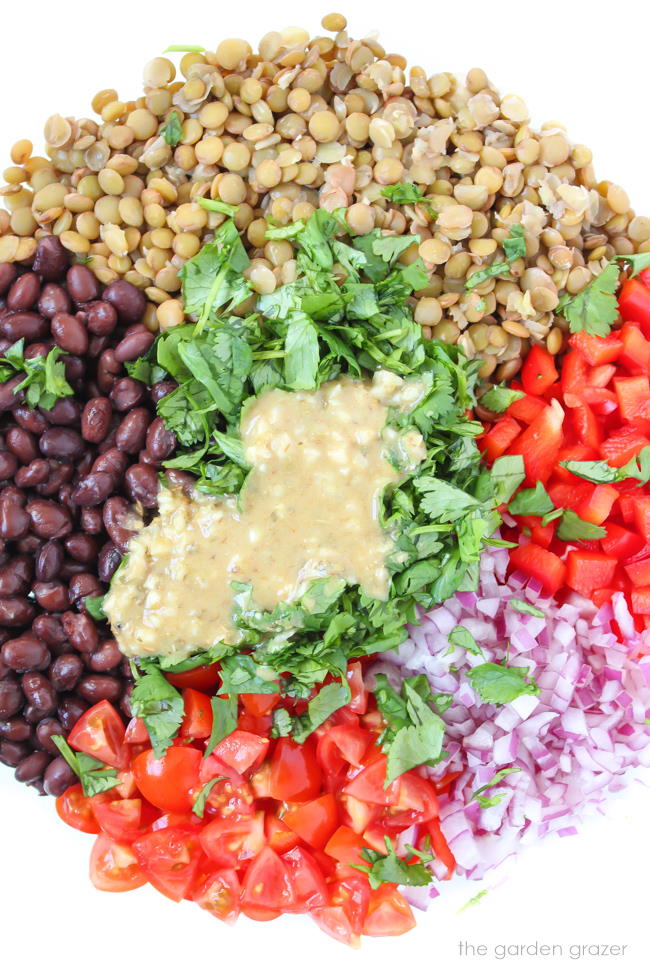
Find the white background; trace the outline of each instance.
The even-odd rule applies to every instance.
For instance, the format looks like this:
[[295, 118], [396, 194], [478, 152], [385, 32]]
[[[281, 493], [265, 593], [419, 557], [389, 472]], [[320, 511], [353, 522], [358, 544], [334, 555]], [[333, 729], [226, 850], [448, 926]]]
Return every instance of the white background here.
[[[482, 885], [449, 885], [414, 932], [401, 939], [367, 940], [357, 953], [328, 940], [305, 918], [285, 918], [265, 926], [244, 920], [231, 930], [188, 903], [177, 905], [148, 888], [122, 896], [95, 892], [86, 876], [91, 837], [71, 831], [56, 819], [52, 803], [13, 781], [12, 771], [0, 766], [0, 953], [3, 971], [16, 967], [29, 975], [37, 969], [55, 975], [88, 969], [96, 975], [147, 970], [166, 975], [189, 971], [285, 973], [289, 970], [389, 973], [409, 969], [422, 973], [551, 972], [639, 974], [647, 971], [647, 876], [650, 860], [646, 822], [650, 806], [647, 788], [637, 784], [577, 837], [547, 840], [508, 865], [506, 880], [477, 905], [459, 914], [458, 910]], [[526, 98], [536, 123], [557, 118], [568, 126], [571, 137], [592, 147], [599, 176], [625, 185], [638, 212], [649, 213], [648, 7], [638, 0], [618, 4], [569, 0], [406, 4], [347, 0], [345, 10], [353, 37], [377, 30], [387, 50], [401, 52], [430, 73], [481, 66], [503, 92], [515, 92]], [[51, 113], [89, 115], [92, 95], [100, 89], [114, 86], [125, 100], [139, 95], [142, 64], [172, 43], [201, 44], [213, 50], [224, 36], [242, 36], [254, 43], [267, 31], [299, 23], [315, 32], [329, 7], [296, 2], [249, 0], [245, 3], [114, 0], [109, 4], [31, 1], [5, 19], [0, 67], [2, 111], [0, 158], [8, 161], [9, 148], [16, 139], [28, 136], [39, 150], [43, 123]], [[564, 957], [495, 960], [493, 946], [537, 943], [561, 945]], [[627, 944], [624, 958], [570, 960], [571, 944]], [[467, 959], [459, 955], [459, 940], [488, 946], [488, 956]]]

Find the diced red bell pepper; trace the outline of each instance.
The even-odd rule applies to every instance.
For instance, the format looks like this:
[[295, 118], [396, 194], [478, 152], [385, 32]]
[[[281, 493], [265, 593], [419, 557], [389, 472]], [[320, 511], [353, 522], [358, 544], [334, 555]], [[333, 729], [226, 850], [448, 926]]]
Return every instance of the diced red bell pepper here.
[[479, 446], [485, 453], [487, 459], [490, 464], [499, 457], [505, 453], [521, 432], [521, 427], [518, 422], [509, 415], [496, 422], [492, 428], [479, 439]]
[[621, 495], [618, 500], [618, 506], [623, 522], [627, 525], [636, 526], [636, 516], [635, 499], [641, 497], [646, 496], [644, 490], [638, 485], [629, 486], [630, 482], [626, 481], [620, 484]]
[[601, 539], [601, 546], [604, 552], [622, 562], [626, 562], [637, 554], [643, 548], [644, 540], [640, 535], [625, 528], [613, 522], [606, 522], [604, 526], [607, 532], [606, 536]]
[[618, 378], [613, 381], [621, 417], [631, 423], [646, 422], [650, 419], [650, 383], [646, 375]]
[[630, 562], [624, 566], [625, 571], [629, 577], [632, 583], [636, 588], [645, 587], [650, 587], [650, 558], [645, 560]]
[[633, 613], [641, 615], [650, 614], [650, 587], [645, 587], [632, 590], [631, 595], [631, 605]]
[[587, 376], [587, 386], [601, 388], [607, 387], [616, 374], [616, 366], [612, 364], [603, 364], [591, 368]]
[[614, 577], [617, 565], [617, 559], [596, 552], [580, 551], [573, 550], [568, 553], [566, 560], [566, 584], [576, 592], [589, 598], [594, 590], [609, 587]]
[[600, 459], [597, 453], [593, 448], [577, 444], [572, 446], [564, 447], [559, 451], [557, 463], [553, 471], [553, 477], [563, 481], [573, 483], [578, 482], [584, 485], [584, 481], [561, 465], [562, 462], [571, 461], [592, 461]]
[[635, 498], [633, 503], [635, 522], [638, 530], [641, 535], [646, 541], [650, 542], [650, 497], [644, 496]]
[[545, 592], [549, 595], [554, 595], [563, 584], [566, 574], [566, 566], [560, 558], [546, 549], [534, 543], [529, 543], [509, 551], [510, 567], [513, 571], [518, 571], [540, 582]]
[[557, 400], [553, 400], [535, 419], [531, 424], [511, 445], [508, 452], [514, 455], [523, 455], [527, 477], [526, 481], [529, 486], [534, 486], [538, 480], [546, 483], [554, 466], [563, 438], [564, 411]]
[[507, 410], [508, 415], [520, 421], [526, 425], [530, 425], [539, 414], [548, 405], [546, 401], [540, 397], [526, 394], [520, 399], [512, 403]]
[[616, 361], [622, 350], [622, 342], [618, 332], [613, 332], [605, 337], [590, 335], [582, 331], [571, 336], [569, 343], [575, 350], [579, 351], [590, 366], [597, 366]]
[[[607, 389], [600, 387], [586, 386], [583, 391], [582, 396], [583, 402], [592, 408], [595, 413], [602, 416], [615, 412], [618, 407], [618, 400], [614, 393]], [[566, 403], [569, 405], [567, 394]]]
[[579, 441], [585, 445], [597, 450], [603, 439], [602, 429], [599, 422], [594, 412], [590, 406], [585, 403], [577, 403], [571, 410], [571, 417], [574, 428]]
[[598, 446], [600, 456], [612, 466], [617, 467], [623, 466], [640, 452], [646, 446], [650, 445], [650, 441], [640, 432], [631, 425], [626, 425], [614, 432]]
[[635, 322], [639, 324], [647, 336], [650, 331], [650, 289], [639, 279], [630, 279], [624, 283], [620, 291], [618, 301], [620, 313], [625, 322]]
[[626, 323], [621, 330], [621, 336], [623, 340], [623, 348], [618, 361], [633, 374], [647, 374], [650, 369], [650, 344], [639, 327], [633, 323]]
[[608, 518], [615, 503], [619, 496], [619, 492], [611, 485], [605, 484], [595, 486], [590, 495], [578, 504], [575, 509], [575, 513], [584, 520], [601, 526]]
[[638, 275], [638, 279], [648, 288], [650, 288], [650, 268], [644, 268]]
[[532, 542], [546, 548], [550, 546], [554, 533], [554, 527], [552, 523], [543, 526], [541, 517], [537, 516], [520, 516], [517, 520], [520, 525], [529, 536]]
[[529, 394], [541, 396], [556, 382], [559, 377], [554, 358], [544, 346], [536, 345], [531, 348], [522, 367], [521, 378], [524, 391]]
[[579, 394], [580, 390], [586, 385], [588, 369], [588, 365], [582, 353], [573, 349], [569, 349], [564, 358], [562, 365], [561, 385], [564, 393], [570, 393]]
[[590, 598], [595, 605], [599, 608], [611, 600], [618, 590], [610, 588], [604, 588], [602, 589], [598, 589], [593, 591]]
[[572, 482], [558, 482], [547, 485], [547, 490], [556, 508], [567, 508], [575, 511], [576, 507], [584, 502], [585, 499], [590, 496], [592, 486], [583, 480], [577, 478]]

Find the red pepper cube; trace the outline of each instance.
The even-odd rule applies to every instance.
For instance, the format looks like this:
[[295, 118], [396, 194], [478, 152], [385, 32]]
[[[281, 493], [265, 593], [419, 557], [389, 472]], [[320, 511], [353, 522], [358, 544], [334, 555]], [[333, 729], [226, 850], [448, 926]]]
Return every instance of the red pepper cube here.
[[644, 540], [640, 535], [625, 528], [613, 522], [606, 522], [604, 526], [607, 532], [606, 536], [599, 541], [604, 552], [620, 561], [625, 562], [637, 555], [644, 546]]
[[650, 587], [650, 558], [635, 562], [631, 562], [625, 565], [624, 568], [632, 583], [636, 588], [645, 587]]
[[641, 588], [632, 590], [631, 595], [631, 604], [633, 613], [641, 615], [650, 614], [650, 587]]
[[623, 340], [623, 347], [618, 361], [633, 374], [647, 375], [650, 370], [650, 344], [639, 327], [632, 323], [626, 323], [621, 330], [621, 336]]
[[540, 397], [526, 394], [521, 399], [517, 400], [510, 405], [507, 410], [508, 415], [520, 421], [526, 425], [530, 425], [539, 414], [548, 405], [546, 401]]
[[590, 495], [576, 506], [575, 513], [584, 520], [601, 526], [608, 518], [615, 503], [619, 496], [619, 492], [610, 485], [596, 485]]
[[632, 423], [639, 421], [646, 422], [650, 419], [650, 383], [646, 374], [641, 376], [625, 377], [614, 379], [614, 385], [620, 413], [622, 418]]
[[616, 374], [616, 366], [612, 364], [604, 364], [595, 366], [590, 369], [587, 378], [587, 386], [598, 388], [604, 388], [608, 386]]
[[525, 534], [528, 534], [532, 542], [546, 548], [550, 547], [554, 534], [554, 526], [552, 522], [546, 525], [542, 525], [542, 518], [538, 516], [520, 516], [517, 520]]
[[646, 446], [650, 445], [650, 441], [641, 432], [631, 425], [625, 425], [615, 432], [600, 444], [598, 448], [601, 457], [611, 465], [618, 468], [626, 464]]
[[579, 394], [586, 384], [588, 371], [588, 364], [582, 352], [575, 349], [568, 350], [564, 358], [562, 365], [561, 385], [564, 393], [568, 393]]
[[485, 452], [486, 459], [490, 464], [505, 453], [521, 432], [521, 426], [511, 416], [506, 416], [495, 423], [493, 427], [479, 439], [479, 448]]
[[510, 446], [509, 453], [523, 456], [526, 472], [526, 484], [533, 487], [538, 480], [546, 483], [556, 462], [558, 453], [563, 443], [563, 431], [564, 411], [557, 400], [553, 400], [535, 419], [531, 424]]
[[532, 395], [541, 396], [556, 382], [559, 377], [555, 364], [554, 358], [544, 346], [534, 345], [531, 349], [522, 367], [521, 380], [525, 392]]
[[616, 361], [621, 353], [623, 346], [619, 332], [614, 332], [605, 337], [590, 335], [582, 331], [571, 336], [569, 342], [573, 349], [579, 351], [590, 366], [597, 366]]
[[566, 573], [566, 566], [560, 558], [551, 552], [537, 544], [529, 543], [509, 551], [510, 567], [513, 571], [518, 571], [540, 582], [545, 592], [549, 595], [554, 595], [557, 591], [563, 585]]
[[650, 334], [650, 290], [641, 280], [631, 279], [624, 283], [620, 291], [618, 302], [621, 315], [625, 322], [637, 322], [646, 335]]
[[633, 503], [635, 522], [639, 532], [646, 541], [650, 542], [650, 497], [645, 496], [641, 497], [635, 497]]
[[617, 559], [596, 552], [580, 551], [573, 550], [567, 554], [566, 565], [567, 570], [566, 581], [567, 585], [575, 591], [589, 599], [594, 590], [608, 588], [613, 580], [617, 565]]

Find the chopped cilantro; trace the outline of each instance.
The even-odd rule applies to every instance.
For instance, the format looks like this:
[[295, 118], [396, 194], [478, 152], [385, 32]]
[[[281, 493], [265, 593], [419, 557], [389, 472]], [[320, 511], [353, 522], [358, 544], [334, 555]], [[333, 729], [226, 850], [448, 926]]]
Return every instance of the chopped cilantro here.
[[495, 261], [490, 265], [471, 274], [465, 283], [465, 292], [470, 291], [476, 288], [489, 279], [510, 273], [512, 263], [519, 258], [525, 258], [526, 254], [525, 231], [522, 225], [517, 224], [512, 226], [508, 237], [504, 239], [502, 246], [506, 257], [506, 261]]
[[440, 759], [445, 728], [444, 721], [430, 708], [430, 702], [434, 700], [429, 684], [423, 675], [404, 679], [400, 695], [396, 693], [383, 674], [376, 676], [375, 694], [378, 707], [387, 722], [387, 726], [379, 739], [387, 758], [387, 772], [385, 787], [404, 772], [423, 764], [433, 764]]
[[613, 483], [630, 478], [636, 479], [643, 485], [650, 481], [650, 447], [643, 447], [638, 455], [620, 468], [611, 467], [606, 461], [561, 461], [561, 466], [577, 476], [596, 484]]
[[224, 202], [220, 200], [212, 199], [201, 197], [196, 197], [194, 202], [198, 203], [203, 208], [209, 211], [216, 212], [232, 217], [236, 214], [238, 207]]
[[203, 818], [205, 811], [205, 806], [208, 798], [214, 786], [221, 781], [225, 781], [226, 776], [215, 776], [203, 785], [200, 791], [197, 795], [192, 806], [192, 812], [200, 818]]
[[162, 129], [160, 133], [168, 145], [175, 148], [180, 142], [182, 137], [182, 124], [179, 112], [175, 110], [171, 112], [166, 124]]
[[490, 411], [496, 413], [503, 413], [513, 403], [525, 396], [524, 392], [519, 390], [511, 389], [503, 385], [495, 385], [488, 390], [481, 396], [479, 401], [481, 406]]
[[605, 537], [607, 533], [605, 528], [582, 519], [576, 513], [568, 509], [563, 513], [555, 534], [561, 541], [588, 540], [593, 540]]
[[650, 253], [633, 255], [616, 255], [600, 274], [582, 291], [575, 295], [564, 294], [557, 307], [557, 313], [564, 316], [569, 324], [572, 333], [584, 331], [591, 335], [606, 336], [619, 317], [616, 295], [620, 280], [621, 264], [629, 266], [632, 278], [650, 265]]
[[422, 205], [425, 209], [432, 220], [436, 220], [437, 214], [433, 208], [430, 200], [419, 190], [415, 184], [409, 183], [397, 183], [383, 188], [381, 192], [385, 198], [398, 205]]
[[187, 45], [179, 44], [177, 45], [171, 45], [167, 47], [163, 53], [172, 53], [176, 52], [191, 53], [203, 53], [206, 49], [200, 45]]
[[510, 702], [523, 694], [539, 694], [539, 689], [534, 681], [527, 681], [528, 673], [525, 668], [513, 667], [495, 663], [484, 663], [468, 671], [468, 676], [475, 690], [485, 702], [496, 705], [502, 705]]
[[545, 614], [543, 610], [517, 598], [511, 598], [509, 602], [510, 607], [517, 612], [534, 617], [540, 618], [544, 618]]
[[307, 709], [304, 714], [291, 716], [284, 708], [278, 709], [273, 713], [273, 727], [271, 733], [272, 737], [284, 737], [291, 736], [298, 743], [303, 743], [313, 731], [325, 722], [335, 711], [349, 703], [351, 696], [347, 683], [331, 683], [324, 686], [307, 705]]
[[509, 512], [514, 515], [527, 516], [540, 516], [545, 515], [553, 511], [554, 505], [548, 493], [541, 482], [537, 481], [534, 488], [519, 491], [511, 500], [508, 507]]
[[[399, 858], [395, 851], [392, 840], [389, 836], [385, 836], [384, 841], [388, 852], [384, 854], [366, 847], [362, 848], [360, 855], [368, 865], [350, 864], [353, 868], [367, 875], [371, 888], [375, 890], [385, 883], [413, 886], [424, 886], [430, 884], [433, 878], [431, 873], [423, 864], [433, 861], [433, 856], [428, 853], [407, 846], [408, 858]], [[408, 861], [414, 859], [418, 861], [413, 864]]]
[[464, 626], [460, 625], [456, 625], [451, 631], [449, 635], [449, 642], [451, 646], [459, 646], [475, 654], [483, 654], [471, 632]]
[[236, 695], [230, 693], [226, 698], [216, 695], [212, 697], [211, 702], [213, 721], [211, 734], [205, 749], [205, 756], [210, 755], [217, 745], [236, 730], [238, 714], [238, 700]]
[[84, 597], [84, 605], [87, 612], [96, 620], [104, 620], [107, 618], [103, 608], [104, 595], [96, 597]]
[[472, 799], [476, 799], [480, 807], [484, 809], [490, 808], [498, 804], [504, 797], [506, 793], [501, 793], [491, 797], [486, 797], [485, 792], [495, 787], [508, 776], [514, 773], [521, 772], [521, 769], [516, 767], [511, 767], [499, 770], [489, 782], [485, 784], [473, 792]]
[[478, 905], [483, 898], [488, 894], [488, 890], [484, 889], [471, 898], [459, 909], [457, 913], [461, 913], [471, 907]]
[[52, 740], [67, 763], [78, 778], [85, 796], [90, 797], [110, 790], [120, 784], [119, 773], [116, 769], [107, 766], [82, 752], [75, 753], [61, 735], [52, 735]]
[[150, 738], [155, 757], [162, 757], [170, 746], [180, 727], [184, 716], [184, 705], [182, 696], [179, 691], [168, 682], [156, 666], [148, 660], [139, 662], [143, 674], [135, 673], [135, 684], [130, 703], [133, 716], [142, 718]]
[[25, 391], [25, 402], [32, 409], [38, 407], [48, 410], [54, 406], [58, 399], [73, 395], [74, 391], [65, 378], [65, 367], [60, 358], [62, 350], [55, 346], [44, 356], [40, 355], [24, 359], [24, 339], [20, 339], [9, 348], [0, 359], [0, 382], [5, 382], [15, 377], [20, 380], [14, 387], [14, 392]]

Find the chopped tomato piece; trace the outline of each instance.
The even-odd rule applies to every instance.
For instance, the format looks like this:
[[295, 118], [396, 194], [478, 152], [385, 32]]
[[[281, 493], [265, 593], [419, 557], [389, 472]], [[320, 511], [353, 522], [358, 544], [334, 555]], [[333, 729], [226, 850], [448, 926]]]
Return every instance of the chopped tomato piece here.
[[369, 804], [349, 795], [341, 795], [339, 798], [339, 803], [342, 809], [341, 816], [343, 824], [350, 827], [356, 833], [362, 834], [377, 815], [377, 807]]
[[381, 755], [377, 760], [365, 766], [348, 784], [342, 792], [367, 803], [374, 803], [381, 806], [397, 805], [399, 798], [399, 785], [397, 780], [390, 783], [387, 788], [383, 788], [387, 772], [387, 760], [385, 755]]
[[564, 418], [564, 411], [558, 402], [555, 400], [540, 413], [531, 424], [510, 446], [508, 453], [515, 455], [519, 454], [523, 456], [527, 477], [527, 483], [532, 487], [539, 479], [545, 484], [556, 461], [563, 437], [562, 430]]
[[582, 355], [590, 366], [598, 366], [608, 363], [616, 362], [623, 348], [619, 332], [613, 332], [604, 337], [590, 335], [584, 331], [572, 335], [569, 340], [569, 344]]
[[519, 571], [541, 583], [544, 591], [549, 595], [554, 595], [563, 584], [566, 576], [566, 568], [564, 563], [559, 557], [539, 546], [531, 543], [517, 547], [509, 552], [510, 566], [513, 571]]
[[102, 833], [96, 839], [91, 853], [90, 872], [90, 879], [94, 886], [101, 891], [116, 892], [122, 892], [135, 889], [145, 885], [147, 879], [140, 868], [135, 854], [131, 847], [126, 844], [121, 844]]
[[124, 739], [125, 743], [132, 745], [139, 744], [150, 744], [149, 734], [146, 729], [144, 722], [141, 718], [131, 718], [127, 726]]
[[179, 733], [180, 738], [191, 738], [206, 739], [210, 737], [213, 722], [211, 700], [209, 696], [195, 689], [187, 689], [183, 692], [184, 710], [184, 718]]
[[588, 598], [595, 589], [608, 588], [614, 576], [617, 565], [617, 559], [595, 552], [573, 550], [568, 553], [566, 561], [567, 570], [566, 581], [567, 585], [575, 591]]
[[509, 415], [496, 422], [492, 428], [478, 440], [479, 446], [485, 453], [488, 463], [492, 463], [499, 457], [505, 453], [521, 432], [521, 427], [518, 422]]
[[349, 710], [357, 714], [365, 714], [367, 708], [368, 694], [364, 680], [362, 666], [359, 661], [353, 661], [347, 665], [346, 676], [351, 694], [351, 699], [348, 705]]
[[86, 833], [95, 834], [100, 833], [100, 828], [97, 822], [91, 802], [84, 794], [80, 784], [76, 783], [64, 791], [56, 800], [56, 810], [59, 816], [65, 823], [73, 828]]
[[231, 924], [235, 922], [240, 912], [240, 903], [241, 887], [236, 871], [231, 869], [222, 869], [209, 874], [193, 895], [193, 900], [202, 908], [217, 918]]
[[317, 756], [322, 767], [328, 774], [338, 775], [347, 763], [355, 767], [359, 767], [373, 740], [371, 733], [364, 728], [345, 725], [334, 725], [325, 732], [318, 741]]
[[348, 946], [358, 946], [359, 938], [355, 933], [349, 918], [343, 907], [331, 906], [312, 911], [311, 915], [316, 924], [327, 934], [334, 939]]
[[283, 801], [304, 801], [317, 797], [320, 791], [322, 777], [320, 768], [317, 761], [315, 745], [311, 737], [302, 744], [298, 744], [289, 738], [278, 738], [271, 757], [269, 790], [273, 798]]
[[145, 750], [133, 760], [132, 767], [137, 785], [143, 796], [160, 809], [171, 812], [188, 812], [192, 807], [194, 792], [199, 782], [199, 768], [201, 761], [201, 752], [195, 748], [179, 746], [170, 746], [163, 757], [156, 758], [152, 749]]
[[381, 886], [378, 890], [370, 892], [368, 912], [363, 929], [363, 934], [374, 937], [397, 936], [405, 933], [415, 927], [415, 919], [411, 908], [406, 899], [396, 888], [386, 884]]
[[356, 833], [347, 826], [340, 826], [331, 837], [325, 847], [325, 853], [339, 862], [346, 864], [352, 863], [361, 865], [368, 864], [361, 856], [361, 851], [364, 844], [362, 836]]
[[578, 504], [575, 509], [576, 514], [584, 520], [601, 526], [608, 518], [615, 503], [619, 496], [619, 492], [611, 485], [605, 484], [595, 486], [588, 497]]
[[269, 739], [244, 731], [236, 730], [221, 741], [214, 750], [214, 755], [242, 775], [262, 763], [269, 749]]
[[247, 869], [244, 879], [241, 900], [242, 912], [254, 920], [271, 920], [292, 907], [293, 897], [288, 868], [285, 863], [274, 851], [267, 847], [260, 852]]
[[184, 830], [171, 827], [146, 834], [133, 842], [133, 849], [143, 873], [147, 879], [157, 890], [174, 901], [180, 901], [187, 896], [196, 879], [200, 864], [200, 849], [195, 836]]
[[284, 853], [291, 849], [299, 843], [299, 838], [295, 832], [289, 828], [287, 823], [268, 811], [265, 815], [265, 834], [268, 845], [276, 852], [280, 854]]
[[626, 322], [637, 322], [646, 334], [650, 333], [650, 289], [639, 279], [629, 279], [623, 285], [619, 294], [618, 302], [621, 315]]
[[253, 859], [265, 847], [264, 812], [258, 812], [254, 816], [233, 820], [225, 820], [216, 818], [203, 828], [199, 836], [199, 841], [205, 854], [216, 866], [237, 868], [246, 861]]
[[367, 916], [370, 899], [370, 887], [367, 878], [358, 873], [352, 874], [343, 877], [330, 887], [330, 897], [332, 905], [342, 907], [348, 918], [353, 931], [357, 935], [361, 934]]
[[541, 396], [556, 382], [559, 377], [555, 364], [554, 358], [543, 345], [535, 345], [531, 349], [522, 367], [521, 378], [524, 391], [529, 394]]
[[245, 710], [254, 717], [261, 717], [270, 714], [275, 707], [279, 702], [281, 698], [280, 694], [269, 693], [271, 694], [244, 694], [240, 695], [240, 700]]
[[323, 848], [338, 825], [338, 815], [336, 801], [333, 795], [327, 794], [297, 806], [282, 817], [284, 821], [300, 838], [311, 846], [319, 848]]
[[141, 835], [142, 805], [142, 800], [138, 798], [112, 800], [106, 797], [106, 794], [100, 794], [91, 799], [94, 815], [102, 830], [114, 839], [120, 842], [131, 843]]
[[166, 679], [174, 686], [179, 689], [190, 688], [197, 690], [206, 691], [216, 689], [220, 667], [220, 663], [215, 663], [198, 667], [178, 673], [165, 673]]
[[94, 705], [79, 718], [67, 737], [68, 744], [73, 748], [86, 754], [111, 767], [122, 769], [128, 765], [128, 753], [124, 745], [125, 729], [124, 723], [115, 709], [109, 702], [104, 700]]
[[296, 846], [281, 857], [288, 871], [289, 881], [293, 894], [291, 910], [297, 912], [313, 911], [328, 906], [328, 894], [323, 873], [314, 857], [300, 846]]

